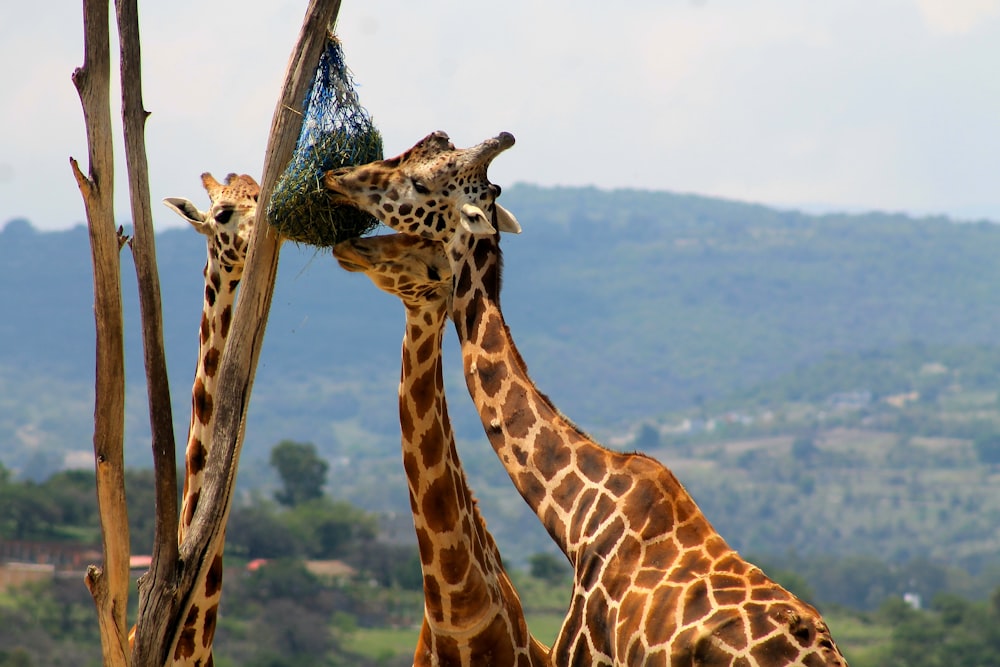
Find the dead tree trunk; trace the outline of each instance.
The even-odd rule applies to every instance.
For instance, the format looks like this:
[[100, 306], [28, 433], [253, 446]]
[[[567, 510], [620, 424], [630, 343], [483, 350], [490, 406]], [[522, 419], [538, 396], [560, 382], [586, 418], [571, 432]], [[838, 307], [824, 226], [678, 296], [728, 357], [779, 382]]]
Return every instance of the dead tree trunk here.
[[88, 223], [94, 272], [94, 306], [96, 329], [96, 385], [94, 442], [97, 493], [100, 511], [103, 548], [103, 567], [90, 567], [85, 580], [97, 606], [104, 663], [115, 667], [127, 665], [126, 615], [129, 563], [129, 533], [124, 488], [124, 346], [119, 257], [122, 238], [114, 223], [113, 200], [113, 159], [110, 111], [110, 63], [107, 0], [84, 0], [85, 53], [83, 66], [74, 72], [73, 80], [81, 99], [86, 122], [89, 153], [88, 175], [84, 175], [75, 160], [71, 158], [72, 168], [83, 197]]
[[[208, 556], [217, 550], [230, 509], [252, 386], [271, 303], [281, 240], [267, 222], [265, 206], [259, 206], [257, 215], [254, 240], [249, 249], [237, 308], [219, 371], [219, 386], [224, 388], [215, 405], [216, 423], [212, 438], [213, 446], [206, 465], [205, 484], [191, 528], [181, 548], [181, 563], [209, 567]], [[312, 0], [286, 72], [284, 87], [273, 117], [261, 186], [260, 201], [267, 202], [275, 184], [291, 157], [302, 121], [300, 110], [326, 40], [326, 36], [339, 11], [340, 0]], [[183, 567], [179, 589], [189, 591], [190, 583], [198, 578], [194, 567]]]
[[[124, 374], [119, 252], [124, 239], [113, 223], [113, 167], [110, 112], [109, 0], [84, 0], [85, 60], [72, 77], [83, 103], [90, 155], [89, 177], [82, 173], [75, 160], [70, 160], [86, 206], [94, 264], [97, 364], [94, 442], [105, 567], [92, 567], [86, 579], [98, 609], [104, 665], [160, 666], [169, 663], [170, 650], [180, 630], [192, 588], [211, 564], [207, 557], [218, 549], [229, 512], [251, 388], [269, 311], [281, 239], [268, 227], [265, 205], [258, 208], [255, 240], [250, 249], [241, 293], [220, 373], [223, 391], [218, 398], [213, 453], [207, 463], [205, 489], [190, 532], [179, 550], [176, 544], [176, 469], [168, 387], [162, 341], [162, 326], [143, 133], [146, 113], [142, 106], [138, 26], [135, 0], [116, 0], [121, 47], [124, 128], [135, 234], [134, 250], [140, 295], [157, 490], [156, 538], [153, 571], [140, 581], [140, 603], [133, 651], [130, 657], [126, 629], [129, 541], [124, 485]], [[340, 0], [311, 0], [273, 119], [262, 179], [261, 201], [265, 202], [290, 157], [301, 125], [300, 109], [329, 29], [339, 12]]]

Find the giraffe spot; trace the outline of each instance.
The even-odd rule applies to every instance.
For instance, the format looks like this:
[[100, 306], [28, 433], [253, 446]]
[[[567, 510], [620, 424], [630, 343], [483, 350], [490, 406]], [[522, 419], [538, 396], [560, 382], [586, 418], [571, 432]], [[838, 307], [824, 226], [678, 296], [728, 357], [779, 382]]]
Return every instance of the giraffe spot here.
[[211, 646], [217, 621], [218, 609], [218, 605], [214, 605], [206, 610], [203, 627], [202, 642], [203, 648], [208, 648]]
[[424, 470], [429, 469], [437, 465], [442, 461], [445, 454], [445, 440], [442, 432], [440, 423], [434, 423], [429, 427], [428, 431], [424, 433], [417, 445], [422, 455], [422, 459]]
[[713, 590], [713, 596], [717, 604], [721, 606], [737, 606], [742, 604], [746, 599], [747, 592], [744, 588], [734, 589]]
[[484, 359], [480, 359], [475, 364], [481, 391], [487, 396], [491, 398], [496, 397], [503, 387], [508, 377], [508, 373], [506, 365], [502, 363], [489, 361]]
[[[472, 278], [471, 267], [467, 264], [463, 264], [455, 281], [454, 286], [454, 296], [457, 298], [462, 298], [472, 289]], [[466, 335], [471, 338], [471, 333], [474, 329], [467, 326]]]
[[206, 284], [205, 291], [205, 302], [209, 307], [213, 307], [215, 303], [216, 297], [216, 290], [212, 287]]
[[[561, 637], [577, 637], [581, 635], [583, 630], [583, 618], [586, 611], [586, 598], [576, 594], [573, 599], [562, 626], [560, 633]], [[573, 660], [571, 664], [590, 664]]]
[[572, 460], [572, 450], [563, 442], [556, 430], [544, 425], [539, 431], [534, 443], [533, 465], [546, 480], [551, 480], [555, 475], [569, 467]]
[[700, 521], [693, 521], [676, 528], [675, 537], [683, 548], [693, 548], [700, 547], [703, 541], [705, 532], [708, 527]]
[[[708, 573], [709, 567], [708, 563], [699, 550], [688, 550], [680, 553], [680, 557], [674, 559], [674, 567], [671, 568], [669, 576], [674, 581], [687, 581]], [[644, 564], [649, 563], [649, 554], [648, 552]]]
[[427, 531], [422, 527], [416, 527], [415, 531], [416, 533], [421, 562], [424, 567], [428, 568], [432, 566], [434, 561], [434, 552], [433, 543]]
[[573, 658], [569, 664], [580, 665], [596, 664], [587, 641], [589, 633], [578, 637], [576, 644], [572, 652]]
[[183, 525], [188, 526], [192, 524], [193, 519], [200, 496], [200, 489], [199, 491], [195, 491], [185, 498], [183, 517]]
[[439, 582], [435, 577], [425, 574], [423, 580], [423, 584], [425, 599], [425, 607], [426, 611], [436, 623], [443, 623], [445, 620], [442, 601], [442, 595]]
[[[629, 493], [621, 500], [620, 507], [622, 513], [632, 530], [637, 532], [653, 518], [650, 509], [655, 507], [662, 496], [655, 484], [647, 479], [640, 479]], [[673, 518], [668, 506], [667, 516], [658, 518], [663, 535], [671, 531]]]
[[579, 542], [584, 525], [582, 521], [577, 519], [583, 517], [599, 493], [597, 489], [591, 488], [586, 488], [579, 496], [577, 504], [577, 512], [573, 520], [571, 521], [569, 538], [571, 543], [575, 544]]
[[775, 628], [775, 621], [767, 614], [765, 609], [762, 605], [750, 603], [745, 606], [749, 619], [749, 629], [751, 640], [755, 641], [771, 634]]
[[[500, 289], [500, 269], [499, 262], [494, 261], [495, 255], [492, 251], [496, 246], [492, 244], [492, 238], [483, 237], [490, 244], [483, 243], [486, 245], [488, 254], [487, 259], [488, 264], [482, 272], [482, 283], [495, 301], [498, 297]], [[477, 264], [480, 264], [478, 252], [476, 256]]]
[[574, 502], [581, 491], [584, 487], [584, 484], [580, 477], [574, 472], [569, 472], [552, 491], [552, 501], [567, 513], [572, 511]]
[[232, 305], [227, 305], [220, 315], [220, 320], [221, 326], [220, 335], [224, 338], [228, 337], [232, 316]]
[[750, 653], [759, 663], [763, 662], [773, 664], [780, 661], [783, 664], [791, 664], [800, 656], [800, 650], [795, 646], [783, 635], [777, 635], [751, 648]]
[[633, 575], [633, 580], [634, 586], [638, 588], [653, 589], [662, 583], [664, 578], [664, 571], [660, 568], [637, 567]]
[[745, 591], [748, 583], [742, 578], [726, 573], [713, 573], [710, 577], [713, 590], [716, 591], [732, 589], [737, 589], [741, 591]]
[[510, 637], [510, 630], [505, 616], [498, 614], [492, 621], [489, 626], [477, 635], [471, 638], [469, 642], [469, 649], [472, 656], [489, 656], [489, 664], [498, 665], [516, 665], [515, 647]]
[[193, 656], [195, 649], [196, 622], [199, 614], [198, 605], [192, 605], [186, 618], [182, 629], [179, 635], [176, 646], [174, 656], [174, 661]]
[[[525, 439], [537, 421], [534, 413], [525, 401], [516, 396], [511, 398], [511, 391], [503, 403], [504, 413], [504, 424], [507, 437], [517, 440]], [[528, 451], [518, 447], [517, 452], [519, 464], [526, 465]]]
[[213, 271], [210, 276], [210, 282], [215, 291], [218, 292], [221, 287], [221, 277], [218, 271]]
[[762, 586], [755, 586], [752, 590], [751, 595], [751, 599], [757, 602], [762, 602], [786, 600], [788, 597], [788, 593], [777, 585], [772, 582], [768, 581], [766, 585]]
[[199, 437], [193, 436], [188, 445], [186, 453], [187, 472], [189, 477], [200, 475], [205, 468], [207, 457], [207, 450]]
[[698, 579], [688, 588], [684, 596], [682, 622], [683, 625], [689, 625], [700, 619], [708, 616], [712, 609], [711, 601], [709, 597], [707, 582], [703, 579]]
[[421, 514], [429, 530], [434, 533], [438, 533], [453, 530], [458, 520], [457, 509], [454, 502], [456, 491], [452, 478], [448, 476], [443, 476], [433, 481], [428, 487], [422, 499], [421, 506]]
[[545, 487], [537, 477], [532, 472], [524, 472], [517, 475], [515, 479], [515, 483], [521, 494], [531, 506], [536, 507], [546, 495], [547, 491]]
[[434, 370], [431, 369], [412, 379], [408, 391], [408, 398], [415, 412], [414, 416], [417, 421], [424, 419], [428, 413], [435, 404], [436, 392], [436, 382], [433, 371]]
[[410, 215], [411, 211], [413, 210], [413, 206], [409, 203], [400, 204], [397, 210], [398, 214], [402, 216], [406, 216]]
[[483, 351], [488, 354], [499, 354], [507, 347], [508, 339], [502, 321], [497, 313], [491, 311], [486, 318], [483, 326], [483, 330], [479, 344]]
[[607, 471], [606, 453], [600, 450], [595, 446], [589, 444], [578, 448], [576, 453], [577, 463], [577, 469], [591, 481], [596, 483], [601, 481], [604, 477]]
[[205, 594], [207, 598], [212, 598], [219, 594], [222, 588], [223, 568], [223, 561], [221, 553], [217, 553], [207, 573], [205, 584]]
[[205, 375], [209, 377], [214, 377], [218, 369], [220, 355], [221, 351], [214, 347], [207, 350], [203, 358], [203, 366]]
[[209, 338], [211, 330], [209, 320], [207, 314], [203, 312], [200, 328], [200, 342], [203, 346]]
[[[585, 534], [593, 536], [593, 543], [604, 547], [604, 553], [618, 543], [625, 531], [625, 522], [620, 516], [616, 516], [615, 501], [605, 494], [601, 494], [595, 507], [592, 517], [585, 530]], [[609, 522], [608, 517], [615, 517]]]
[[604, 486], [611, 494], [620, 498], [631, 488], [633, 481], [629, 475], [623, 474], [612, 474], [605, 483]]
[[463, 656], [460, 647], [456, 638], [447, 635], [437, 634], [434, 638], [435, 646], [434, 650], [435, 658], [434, 662], [428, 662], [428, 664], [452, 665], [463, 665]]
[[675, 541], [671, 539], [659, 541], [653, 544], [647, 544], [646, 550], [642, 566], [656, 572], [658, 577], [662, 578], [664, 570], [676, 561], [680, 553]]
[[207, 425], [212, 417], [213, 407], [213, 400], [211, 395], [206, 390], [202, 378], [197, 378], [194, 384], [193, 391], [193, 405], [195, 416], [202, 425]]
[[466, 576], [471, 564], [469, 551], [462, 544], [457, 546], [444, 548], [439, 551], [439, 569], [441, 577], [449, 584], [454, 585], [461, 583]]
[[720, 558], [731, 550], [723, 539], [718, 535], [713, 535], [704, 542], [704, 548], [707, 555], [712, 558]]
[[408, 405], [401, 398], [400, 405], [399, 415], [402, 439], [405, 442], [412, 442], [414, 438], [415, 430], [414, 420]]
[[590, 590], [591, 594], [587, 597], [586, 608], [587, 627], [592, 637], [604, 637], [611, 636], [611, 629], [616, 624], [617, 614], [612, 611], [605, 595], [599, 591]]
[[633, 638], [627, 653], [627, 664], [636, 665], [645, 664], [647, 659], [646, 650], [641, 641], [637, 638]]

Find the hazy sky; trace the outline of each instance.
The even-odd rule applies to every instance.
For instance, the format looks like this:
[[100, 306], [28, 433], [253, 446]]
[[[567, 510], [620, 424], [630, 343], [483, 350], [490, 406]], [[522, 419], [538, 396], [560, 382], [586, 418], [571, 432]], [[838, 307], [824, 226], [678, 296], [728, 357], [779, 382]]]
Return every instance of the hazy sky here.
[[[622, 2], [511, 0], [501, 3], [466, 0], [344, 0], [338, 29], [362, 99], [385, 137], [387, 157], [397, 154], [434, 129], [446, 130], [458, 145], [469, 145], [507, 129], [518, 143], [492, 165], [491, 179], [504, 186], [517, 182], [654, 189], [698, 193], [785, 206], [892, 210], [1000, 219], [1000, 0], [739, 0], [629, 0]], [[174, 0], [140, 3], [147, 146], [156, 226], [183, 224], [157, 201], [178, 194], [208, 205], [198, 177], [202, 171], [260, 174], [269, 126], [291, 48], [301, 26], [306, 0]], [[42, 229], [66, 228], [84, 220], [82, 201], [67, 161], [72, 155], [86, 167], [87, 150], [80, 102], [69, 76], [83, 59], [81, 2], [7, 2], [0, 28], [0, 223], [23, 216]], [[123, 153], [116, 152], [118, 213], [129, 220]]]

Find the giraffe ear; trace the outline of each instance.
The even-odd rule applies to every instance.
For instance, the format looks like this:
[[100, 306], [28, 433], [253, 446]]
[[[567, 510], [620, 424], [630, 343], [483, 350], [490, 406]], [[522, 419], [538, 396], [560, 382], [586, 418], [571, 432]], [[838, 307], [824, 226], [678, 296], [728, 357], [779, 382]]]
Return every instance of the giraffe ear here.
[[173, 210], [186, 220], [192, 224], [204, 223], [206, 217], [204, 213], [198, 210], [192, 202], [184, 198], [174, 197], [167, 197], [162, 202], [169, 208]]
[[474, 234], [495, 234], [496, 230], [487, 218], [484, 212], [478, 207], [471, 204], [464, 204], [461, 209], [461, 224], [465, 229]]
[[497, 226], [501, 232], [512, 233], [517, 234], [521, 233], [522, 229], [514, 215], [506, 209], [498, 204], [495, 204], [496, 214]]

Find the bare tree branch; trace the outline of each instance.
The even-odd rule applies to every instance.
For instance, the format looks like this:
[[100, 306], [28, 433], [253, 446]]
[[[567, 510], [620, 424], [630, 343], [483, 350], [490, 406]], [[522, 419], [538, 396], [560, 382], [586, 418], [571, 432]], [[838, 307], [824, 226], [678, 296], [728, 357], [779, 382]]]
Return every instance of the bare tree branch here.
[[[216, 400], [216, 427], [212, 437], [213, 446], [207, 462], [205, 484], [190, 531], [180, 549], [180, 566], [175, 598], [172, 602], [166, 595], [148, 595], [137, 624], [137, 637], [152, 636], [165, 629], [174, 635], [166, 643], [151, 643], [141, 651], [137, 641], [134, 663], [137, 667], [161, 665], [168, 661], [170, 648], [176, 641], [191, 592], [204, 579], [212, 560], [209, 556], [217, 552], [224, 537], [224, 527], [229, 513], [244, 431], [246, 413], [271, 301], [281, 240], [266, 221], [266, 204], [257, 209], [255, 238], [249, 250], [239, 300], [219, 372], [222, 391]], [[290, 158], [300, 129], [301, 115], [292, 110], [301, 108], [329, 30], [339, 12], [340, 0], [311, 0], [298, 41], [291, 56], [281, 97], [276, 106], [264, 167], [260, 202], [267, 202], [274, 185]]]
[[[144, 140], [145, 121], [148, 116], [142, 101], [140, 38], [136, 0], [116, 0], [115, 4], [119, 34], [124, 136], [134, 234], [131, 242], [138, 282], [155, 479], [155, 533], [151, 571], [142, 577], [138, 616], [144, 616], [152, 598], [159, 596], [174, 600], [178, 559], [177, 532], [178, 521], [176, 451], [166, 360], [164, 351], [162, 312], [150, 199], [147, 158]], [[152, 645], [152, 655], [158, 655], [170, 632], [162, 627], [155, 638], [137, 635], [133, 649], [140, 658]]]
[[95, 421], [94, 442], [97, 493], [101, 522], [104, 564], [102, 568], [90, 566], [85, 580], [97, 607], [104, 665], [128, 666], [126, 627], [129, 559], [129, 538], [124, 486], [124, 344], [120, 276], [119, 234], [114, 224], [113, 197], [113, 159], [110, 102], [109, 10], [107, 0], [84, 0], [85, 53], [83, 66], [73, 73], [73, 82], [80, 96], [85, 118], [89, 152], [89, 175], [84, 175], [75, 159], [70, 159], [72, 171], [83, 196], [87, 216], [94, 272], [94, 304], [96, 331]]

